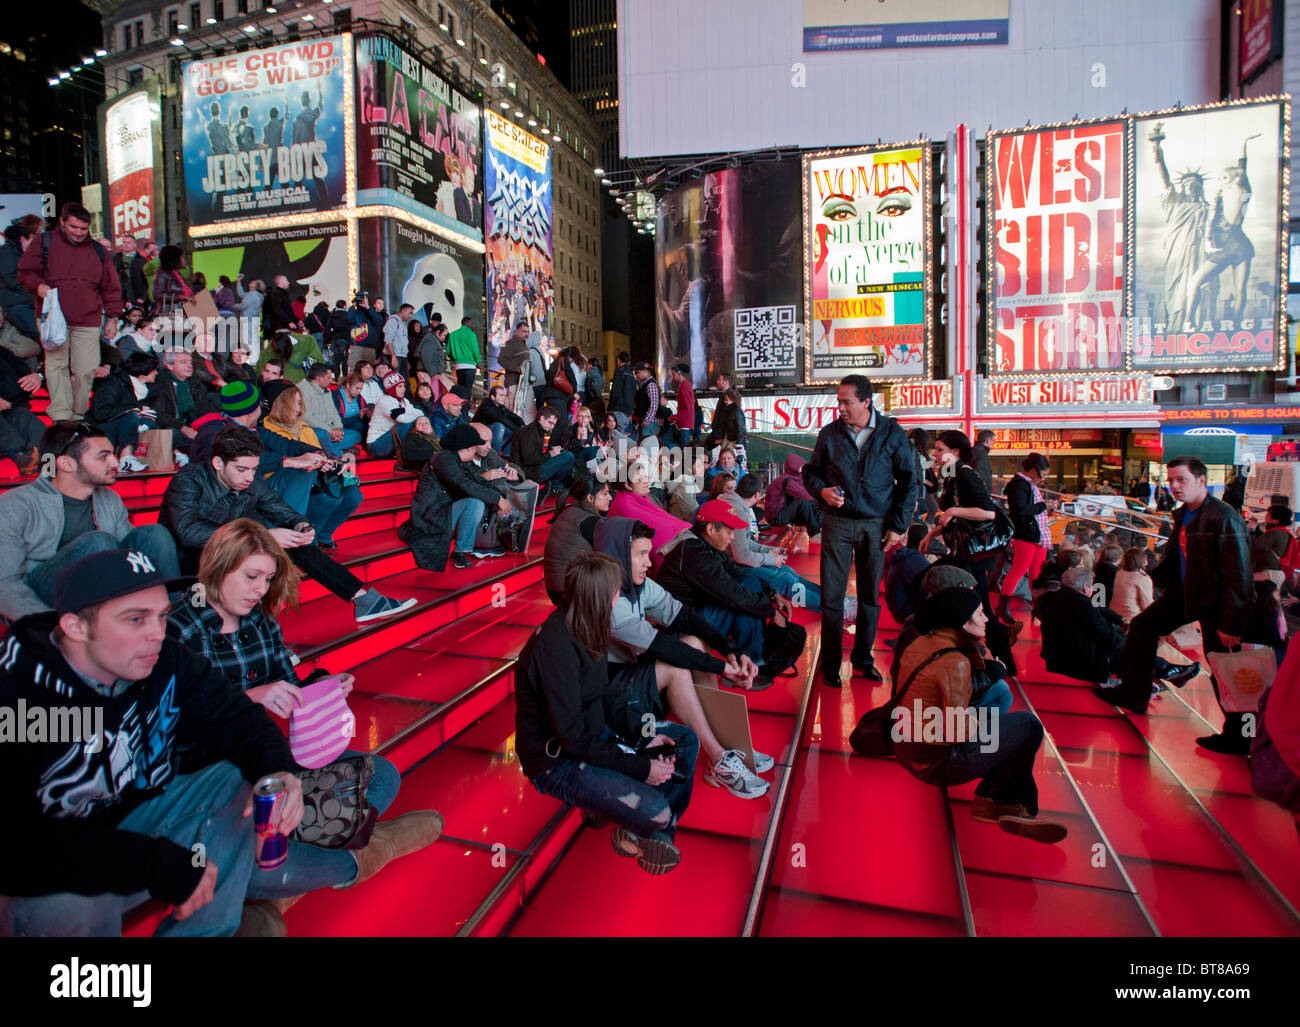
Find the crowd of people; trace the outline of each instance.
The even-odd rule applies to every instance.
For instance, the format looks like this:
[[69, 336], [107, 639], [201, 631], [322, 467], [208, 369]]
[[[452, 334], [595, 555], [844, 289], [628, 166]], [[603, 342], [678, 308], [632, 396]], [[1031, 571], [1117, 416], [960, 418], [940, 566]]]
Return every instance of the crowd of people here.
[[[1043, 484], [1049, 461], [1035, 452], [995, 497], [985, 438], [904, 428], [875, 407], [870, 380], [851, 374], [836, 389], [840, 417], [822, 429], [807, 460], [791, 455], [769, 482], [750, 459], [741, 395], [722, 374], [708, 426], [683, 363], [663, 381], [621, 352], [607, 384], [598, 361], [570, 347], [549, 354], [523, 320], [502, 352], [505, 383], [477, 379], [484, 357], [472, 322], [423, 325], [408, 304], [388, 314], [379, 298], [305, 312], [281, 275], [263, 299], [259, 284], [223, 280], [212, 299], [222, 315], [260, 309], [259, 347], [157, 347], [154, 317], [207, 291], [172, 247], [103, 254], [88, 247], [82, 210], [68, 206], [53, 233], [13, 232], [17, 280], [39, 315], [45, 287], [58, 287], [70, 328], [62, 348], [44, 351], [43, 378], [28, 362], [41, 354], [1, 350], [4, 439], [34, 481], [0, 493], [0, 599], [3, 701], [43, 709], [65, 704], [102, 709], [106, 745], [0, 746], [0, 765], [16, 788], [18, 845], [0, 855], [0, 934], [118, 934], [123, 914], [149, 895], [172, 905], [161, 935], [284, 934], [283, 911], [317, 887], [349, 888], [441, 836], [443, 817], [429, 809], [382, 820], [401, 783], [391, 762], [347, 749], [336, 756], [368, 781], [369, 818], [348, 849], [294, 837], [281, 868], [254, 868], [252, 828], [241, 818], [250, 785], [274, 776], [285, 790], [276, 826], [292, 835], [311, 803], [303, 768], [273, 718], [288, 719], [321, 680], [343, 701], [355, 678], [322, 670], [302, 680], [278, 622], [306, 576], [351, 605], [358, 625], [399, 615], [417, 604], [369, 588], [336, 556], [337, 534], [363, 501], [358, 459], [379, 458], [418, 473], [408, 515], [397, 532], [420, 568], [437, 573], [526, 547], [541, 499], [556, 498], [542, 555], [545, 590], [556, 608], [525, 645], [515, 670], [516, 744], [523, 773], [539, 792], [579, 806], [594, 823], [611, 822], [613, 849], [658, 876], [680, 863], [675, 828], [690, 802], [697, 762], [705, 783], [742, 800], [765, 796], [776, 760], [753, 747], [744, 697], [792, 674], [807, 640], [797, 609], [821, 616], [821, 685], [842, 689], [844, 628], [854, 623], [851, 675], [883, 682], [874, 654], [882, 599], [902, 630], [891, 646], [892, 751], [911, 774], [936, 786], [978, 781], [971, 816], [1033, 841], [1060, 842], [1067, 826], [1040, 814], [1033, 767], [1044, 729], [1033, 713], [1013, 710], [1019, 603], [1040, 621], [1047, 669], [1090, 683], [1105, 701], [1140, 714], [1165, 685], [1183, 686], [1200, 667], [1159, 657], [1160, 638], [1196, 622], [1207, 655], [1257, 641], [1283, 653], [1287, 632], [1281, 606], [1300, 583], [1300, 555], [1287, 506], [1275, 505], [1253, 535], [1234, 508], [1208, 494], [1206, 467], [1190, 456], [1169, 460], [1166, 479], [1178, 505], [1162, 557], [1143, 547], [1053, 545]], [[135, 524], [113, 484], [153, 455], [157, 432], [178, 457], [155, 524]], [[1199, 742], [1218, 753], [1246, 753], [1252, 740], [1245, 715], [1228, 711], [1223, 731]], [[789, 556], [813, 542], [821, 546], [818, 580], [796, 573]], [[51, 396], [48, 428], [21, 405], [44, 382]], [[996, 744], [962, 731], [964, 722], [997, 717]]]

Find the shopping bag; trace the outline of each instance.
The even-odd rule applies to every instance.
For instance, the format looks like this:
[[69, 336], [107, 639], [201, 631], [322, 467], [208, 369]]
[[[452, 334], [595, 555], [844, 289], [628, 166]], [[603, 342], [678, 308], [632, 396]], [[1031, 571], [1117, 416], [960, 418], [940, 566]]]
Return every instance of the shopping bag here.
[[291, 711], [289, 741], [292, 754], [300, 766], [317, 770], [336, 760], [347, 747], [355, 731], [355, 719], [348, 706], [338, 677], [330, 677], [301, 687], [303, 702]]
[[42, 303], [39, 327], [40, 342], [45, 350], [57, 349], [66, 343], [68, 338], [68, 327], [59, 302], [57, 288], [52, 288], [46, 295]]
[[1205, 654], [1219, 688], [1220, 702], [1225, 712], [1258, 712], [1260, 696], [1273, 684], [1277, 669], [1275, 654], [1270, 646], [1247, 643], [1226, 652], [1209, 652]]
[[174, 469], [174, 462], [172, 445], [173, 438], [171, 429], [151, 429], [140, 434], [140, 443], [146, 447], [146, 462], [151, 471], [170, 471]]

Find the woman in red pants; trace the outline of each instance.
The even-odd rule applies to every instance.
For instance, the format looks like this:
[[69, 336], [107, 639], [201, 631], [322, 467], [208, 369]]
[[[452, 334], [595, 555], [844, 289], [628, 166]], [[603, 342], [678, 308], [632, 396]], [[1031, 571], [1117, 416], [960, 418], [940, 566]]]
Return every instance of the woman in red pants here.
[[1027, 574], [1030, 581], [1036, 580], [1050, 544], [1050, 532], [1048, 522], [1048, 507], [1038, 485], [1051, 467], [1047, 457], [1040, 453], [1031, 453], [1022, 460], [1021, 469], [1006, 485], [1005, 494], [1014, 531], [1013, 541], [1014, 555], [1012, 564], [1004, 577], [997, 615], [1006, 624], [1017, 623], [1008, 608], [1008, 604], [1020, 582]]

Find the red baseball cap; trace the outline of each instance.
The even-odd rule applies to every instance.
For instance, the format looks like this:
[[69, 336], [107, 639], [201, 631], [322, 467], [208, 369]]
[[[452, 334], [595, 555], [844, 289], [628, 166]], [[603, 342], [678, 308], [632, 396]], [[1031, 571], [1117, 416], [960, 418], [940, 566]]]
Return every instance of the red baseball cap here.
[[741, 518], [727, 501], [723, 499], [714, 499], [703, 504], [698, 511], [696, 519], [698, 523], [720, 523], [735, 529], [746, 529], [750, 527], [749, 523]]

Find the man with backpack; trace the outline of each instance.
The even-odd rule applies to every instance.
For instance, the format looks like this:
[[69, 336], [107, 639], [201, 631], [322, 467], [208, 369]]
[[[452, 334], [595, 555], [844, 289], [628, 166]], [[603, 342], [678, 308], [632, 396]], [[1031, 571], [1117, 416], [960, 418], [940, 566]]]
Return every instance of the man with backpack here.
[[66, 203], [61, 209], [57, 230], [43, 232], [27, 248], [18, 264], [19, 285], [35, 295], [42, 306], [51, 290], [58, 289], [58, 304], [67, 323], [67, 341], [45, 353], [45, 377], [50, 396], [48, 414], [52, 420], [80, 418], [88, 411], [96, 368], [100, 367], [100, 338], [104, 316], [117, 317], [122, 310], [121, 287], [116, 269], [101, 245], [89, 238], [90, 214], [82, 204]]

